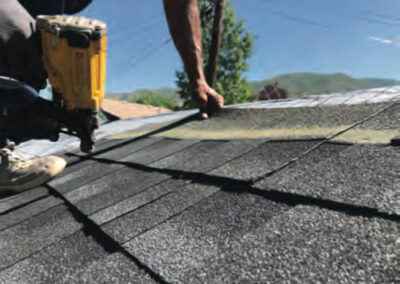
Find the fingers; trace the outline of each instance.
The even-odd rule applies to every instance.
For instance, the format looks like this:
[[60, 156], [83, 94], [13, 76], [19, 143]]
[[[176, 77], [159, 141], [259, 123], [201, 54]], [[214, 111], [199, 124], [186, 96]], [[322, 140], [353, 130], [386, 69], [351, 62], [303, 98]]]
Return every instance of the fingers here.
[[196, 100], [199, 107], [200, 115], [200, 119], [204, 120], [209, 118], [212, 115], [216, 113], [222, 109], [224, 105], [224, 98], [220, 95], [213, 89], [203, 82], [200, 82], [195, 89], [195, 95], [194, 99]]
[[207, 111], [208, 107], [207, 108], [208, 103], [208, 99], [207, 95], [201, 92], [202, 93], [198, 92], [193, 98], [196, 102], [198, 106], [199, 110], [199, 118], [200, 120], [204, 120], [208, 119], [208, 115]]
[[208, 107], [215, 108], [217, 111], [222, 109], [224, 105], [224, 97], [220, 95], [217, 93], [216, 93], [208, 96]]
[[200, 111], [200, 115], [202, 120], [208, 119], [209, 117], [218, 112], [223, 108], [224, 104], [224, 98], [213, 90], [211, 89], [210, 93], [207, 94], [207, 102], [205, 107], [199, 107]]
[[208, 120], [209, 118], [208, 114], [206, 113], [208, 112], [200, 112], [200, 120]]
[[208, 99], [207, 106], [207, 110], [208, 116], [210, 116], [218, 112], [223, 108], [224, 104], [224, 98], [215, 91], [214, 89], [210, 88], [209, 89], [207, 95]]

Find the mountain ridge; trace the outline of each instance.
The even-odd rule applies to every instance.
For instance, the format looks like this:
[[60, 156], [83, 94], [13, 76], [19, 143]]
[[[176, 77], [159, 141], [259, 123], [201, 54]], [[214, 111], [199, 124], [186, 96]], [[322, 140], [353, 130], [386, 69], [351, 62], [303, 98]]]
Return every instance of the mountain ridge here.
[[259, 91], [266, 85], [274, 82], [278, 82], [280, 87], [287, 89], [290, 97], [295, 97], [303, 95], [320, 94], [326, 94], [338, 92], [345, 92], [357, 90], [384, 87], [396, 85], [400, 85], [400, 81], [392, 79], [378, 78], [355, 78], [344, 73], [332, 73], [326, 74], [322, 73], [302, 72], [297, 73], [283, 74], [269, 79], [251, 82], [253, 92], [257, 93]]
[[[356, 78], [344, 73], [324, 73], [302, 72], [298, 72], [279, 75], [269, 79], [249, 82], [251, 88], [254, 96], [256, 97], [259, 92], [266, 85], [278, 82], [279, 86], [288, 90], [289, 97], [296, 97], [306, 95], [311, 95], [326, 94], [340, 92], [346, 92], [363, 89], [367, 89], [400, 85], [400, 81], [395, 79], [375, 78]], [[110, 93], [106, 96], [113, 98], [134, 102], [137, 101], [137, 98], [142, 98], [146, 96], [155, 96], [168, 97], [168, 99], [180, 101], [179, 97], [176, 93], [176, 89], [172, 87], [164, 87], [166, 88], [144, 89], [139, 89], [131, 92], [119, 93]]]

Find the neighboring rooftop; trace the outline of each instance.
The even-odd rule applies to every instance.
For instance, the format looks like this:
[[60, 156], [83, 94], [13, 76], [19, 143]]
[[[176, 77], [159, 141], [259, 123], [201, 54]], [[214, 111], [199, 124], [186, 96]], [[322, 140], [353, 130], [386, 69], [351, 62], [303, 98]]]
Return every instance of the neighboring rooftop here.
[[47, 185], [0, 200], [0, 283], [170, 283], [317, 282], [346, 283], [353, 282], [396, 283], [400, 281], [400, 194], [399, 183], [400, 153], [398, 148], [390, 146], [390, 141], [399, 134], [400, 112], [400, 87], [283, 101], [255, 103], [228, 108], [211, 120], [203, 122], [193, 120], [193, 112], [172, 113], [150, 118], [116, 122], [103, 126], [98, 135], [100, 139], [96, 154], [85, 157], [73, 151], [77, 141], [67, 138], [56, 145], [45, 142], [31, 142], [21, 146], [19, 150], [32, 155], [63, 150], [70, 164], [64, 174]]
[[127, 102], [119, 100], [113, 99], [104, 99], [103, 104], [103, 109], [107, 112], [121, 119], [125, 119], [145, 117], [158, 115], [162, 113], [170, 112], [170, 110], [163, 108], [146, 105], [134, 103]]

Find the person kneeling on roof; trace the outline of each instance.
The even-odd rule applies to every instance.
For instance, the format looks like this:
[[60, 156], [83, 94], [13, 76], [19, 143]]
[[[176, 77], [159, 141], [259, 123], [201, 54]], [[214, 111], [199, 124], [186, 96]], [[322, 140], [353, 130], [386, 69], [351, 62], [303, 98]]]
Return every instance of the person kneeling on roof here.
[[[37, 90], [45, 87], [47, 78], [37, 38], [35, 19], [38, 15], [52, 15], [64, 13], [71, 14], [80, 12], [93, 1], [90, 0], [0, 0], [0, 76], [12, 78], [28, 85]], [[200, 18], [197, 0], [164, 0], [164, 6], [168, 23], [173, 40], [180, 54], [194, 91], [194, 99], [198, 104], [202, 117], [207, 118], [209, 112], [221, 109], [224, 103], [223, 98], [207, 84], [203, 70]], [[62, 172], [67, 164], [61, 157], [52, 156], [30, 159], [24, 159], [18, 156], [10, 146], [0, 149], [1, 162], [0, 169], [0, 192], [4, 191], [19, 192], [41, 185]], [[0, 107], [12, 104], [16, 107], [20, 104], [24, 104], [25, 95], [19, 97], [20, 94], [14, 93], [10, 89], [4, 88], [0, 85]]]

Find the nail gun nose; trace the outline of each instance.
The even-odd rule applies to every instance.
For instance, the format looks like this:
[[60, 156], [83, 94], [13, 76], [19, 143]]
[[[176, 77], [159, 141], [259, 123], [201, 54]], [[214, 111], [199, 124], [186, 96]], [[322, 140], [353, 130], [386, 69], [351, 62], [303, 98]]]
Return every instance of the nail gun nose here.
[[94, 142], [92, 141], [82, 141], [81, 144], [80, 148], [81, 152], [85, 153], [89, 153], [88, 154], [93, 152], [95, 148], [94, 146]]
[[80, 131], [78, 131], [78, 135], [81, 141], [80, 150], [85, 153], [90, 153], [94, 151], [95, 141], [95, 130], [99, 128], [99, 123], [97, 113], [91, 112], [92, 113], [84, 112], [86, 113], [81, 113], [80, 117], [81, 118], [76, 121], [81, 124], [80, 129]]

